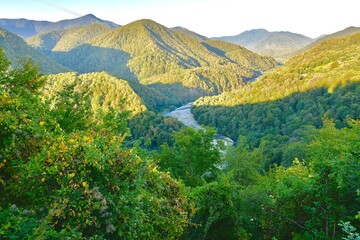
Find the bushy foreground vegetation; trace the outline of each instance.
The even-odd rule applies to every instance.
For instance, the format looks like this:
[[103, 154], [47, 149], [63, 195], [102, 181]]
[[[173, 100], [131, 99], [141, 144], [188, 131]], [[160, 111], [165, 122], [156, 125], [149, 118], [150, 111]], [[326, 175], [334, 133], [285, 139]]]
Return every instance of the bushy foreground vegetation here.
[[168, 173], [159, 172], [151, 158], [141, 158], [136, 154], [136, 150], [123, 147], [122, 143], [128, 133], [126, 126], [126, 112], [112, 111], [105, 112], [99, 111], [95, 114], [88, 114], [89, 110], [78, 106], [75, 96], [66, 95], [64, 101], [58, 99], [56, 109], [41, 101], [41, 94], [38, 90], [43, 86], [45, 80], [31, 64], [27, 63], [20, 69], [11, 70], [6, 59], [1, 54], [0, 81], [0, 132], [1, 136], [0, 141], [0, 197], [0, 235], [2, 239], [62, 239], [66, 238], [119, 239], [170, 239], [179, 238], [190, 222], [189, 215], [194, 211], [182, 184], [170, 177]]
[[[131, 119], [127, 110], [115, 104], [110, 108], [94, 108], [88, 94], [81, 95], [71, 87], [65, 88], [54, 98], [44, 93], [45, 78], [37, 73], [37, 68], [27, 62], [19, 69], [11, 69], [8, 61], [0, 53], [0, 238], [5, 239], [336, 239], [357, 237], [355, 227], [359, 229], [360, 207], [359, 185], [360, 179], [360, 121], [348, 120], [341, 130], [336, 122], [324, 120], [322, 129], [305, 132], [306, 140], [296, 142], [297, 146], [285, 145], [302, 150], [303, 156], [296, 153], [283, 156], [287, 166], [270, 165], [266, 162], [267, 156], [262, 146], [249, 146], [246, 138], [240, 138], [237, 146], [231, 149], [223, 156], [212, 140], [216, 131], [210, 129], [197, 131], [186, 128], [171, 119], [164, 119], [154, 114]], [[147, 137], [132, 145], [155, 149], [162, 145], [155, 153], [136, 147], [125, 147], [124, 142], [130, 133], [127, 125], [128, 120], [134, 133], [145, 132]], [[158, 132], [163, 132], [165, 143], [156, 138]], [[84, 83], [99, 75], [93, 74], [83, 79]], [[70, 80], [80, 81], [69, 74]]]

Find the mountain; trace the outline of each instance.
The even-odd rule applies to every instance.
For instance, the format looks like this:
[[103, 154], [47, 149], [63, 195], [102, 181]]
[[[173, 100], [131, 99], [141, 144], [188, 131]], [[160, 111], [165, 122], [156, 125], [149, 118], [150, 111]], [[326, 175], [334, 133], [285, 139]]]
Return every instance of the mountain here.
[[[258, 62], [267, 61], [269, 67], [274, 67], [275, 63], [273, 59], [268, 58], [252, 53], [254, 60], [254, 64], [249, 68], [235, 61], [231, 61], [222, 55], [210, 50], [201, 43], [182, 34], [171, 30], [151, 20], [140, 20], [100, 35], [91, 40], [86, 44], [77, 47], [66, 53], [52, 52], [51, 56], [68, 66], [72, 66], [80, 72], [85, 72], [102, 69], [126, 79], [135, 78], [144, 84], [151, 84], [160, 83], [164, 84], [175, 83], [181, 83], [185, 86], [191, 88], [201, 88], [206, 91], [210, 91], [216, 93], [231, 89], [235, 87], [243, 84], [243, 80], [254, 77], [256, 71], [264, 71], [261, 67], [257, 66]], [[78, 56], [79, 63], [75, 62], [69, 62], [73, 55]], [[221, 72], [221, 79], [218, 79], [218, 72]], [[102, 56], [104, 56], [104, 66], [102, 66]], [[267, 66], [265, 70], [269, 70]]]
[[238, 45], [232, 44], [224, 41], [216, 40], [209, 40], [202, 43], [208, 50], [216, 54], [225, 58], [230, 61], [235, 62], [250, 69], [254, 69], [259, 75], [266, 71], [271, 70], [275, 65], [270, 64], [273, 60], [273, 58], [269, 56], [264, 56], [260, 58], [252, 52], [245, 48]]
[[142, 100], [133, 90], [125, 80], [119, 79], [111, 75], [104, 72], [96, 73], [92, 73], [79, 75], [73, 72], [66, 73], [61, 73], [54, 75], [48, 75], [46, 85], [44, 88], [44, 94], [46, 98], [51, 98], [58, 95], [60, 93], [68, 86], [73, 86], [74, 91], [79, 93], [83, 96], [89, 97], [92, 109], [95, 113], [99, 108], [106, 112], [112, 109], [119, 111], [130, 111], [133, 115], [145, 112], [147, 109]]
[[280, 62], [284, 62], [290, 58], [291, 54], [297, 51], [310, 43], [314, 40], [303, 35], [289, 32], [270, 32], [264, 29], [256, 29], [254, 30], [246, 31], [236, 36], [223, 37], [213, 38], [213, 39], [226, 41], [232, 43], [240, 45], [245, 47], [252, 51], [259, 53], [263, 55], [269, 55], [273, 57]]
[[6, 30], [0, 28], [0, 47], [4, 52], [7, 58], [13, 62], [13, 65], [17, 65], [21, 59], [26, 58], [32, 58], [35, 64], [38, 64], [40, 67], [40, 71], [44, 73], [56, 73], [68, 71], [68, 69], [62, 66], [53, 60], [48, 58], [46, 55], [34, 49], [28, 45], [26, 43], [22, 38]]
[[349, 36], [356, 33], [360, 33], [360, 27], [353, 27], [353, 26], [342, 30], [328, 35], [324, 35], [323, 37], [320, 37], [310, 44], [306, 46], [298, 51], [294, 53], [294, 57], [296, 55], [304, 52], [307, 51], [315, 46], [324, 42], [328, 40]]
[[90, 14], [77, 18], [68, 20], [64, 20], [56, 22], [43, 21], [39, 21], [23, 19], [0, 19], [0, 27], [1, 27], [24, 38], [28, 38], [37, 34], [47, 32], [64, 30], [70, 28], [80, 26], [85, 26], [95, 24], [100, 24], [112, 28], [116, 28], [120, 26], [109, 21], [102, 20], [91, 14]]
[[305, 92], [312, 89], [326, 87], [330, 93], [337, 87], [352, 81], [360, 81], [360, 66], [357, 59], [360, 59], [360, 52], [357, 50], [360, 43], [360, 34], [356, 34], [347, 37], [331, 39], [317, 45], [308, 51], [304, 53], [294, 57], [282, 66], [261, 77], [257, 81], [246, 86], [246, 88], [231, 92], [226, 92], [219, 96], [211, 97], [206, 97], [198, 101], [196, 105], [207, 105], [211, 101], [214, 105], [233, 106], [247, 104], [252, 104], [262, 102], [272, 101], [286, 97], [299, 92]]
[[[93, 38], [85, 43], [64, 51], [52, 49], [48, 56], [62, 64], [80, 73], [105, 71], [123, 79], [129, 80], [134, 89], [145, 89], [139, 85], [145, 85], [156, 89], [169, 98], [178, 99], [181, 103], [194, 100], [200, 96], [219, 93], [232, 90], [244, 85], [245, 81], [255, 78], [261, 73], [276, 66], [276, 61], [269, 57], [264, 57], [232, 44], [232, 49], [237, 49], [237, 54], [241, 54], [252, 60], [245, 62], [241, 56], [230, 58], [223, 51], [210, 46], [210, 44], [192, 39], [181, 33], [169, 29], [151, 20], [144, 19], [129, 24], [119, 28], [108, 31]], [[45, 52], [50, 49], [41, 45], [36, 46]], [[142, 93], [136, 92], [143, 97]]]
[[360, 55], [360, 33], [346, 37], [331, 39], [323, 42], [303, 53], [290, 59], [282, 66], [260, 77], [256, 82], [250, 83], [241, 89], [223, 93], [217, 96], [201, 98], [194, 103], [193, 114], [200, 124], [209, 125], [217, 128], [221, 133], [236, 139], [240, 136], [245, 137], [250, 145], [258, 147], [264, 137], [263, 147], [271, 141], [277, 141], [275, 145], [270, 146], [272, 157], [278, 159], [284, 149], [278, 144], [301, 141], [304, 134], [310, 130], [305, 126], [312, 126], [318, 128], [322, 126], [323, 118], [333, 119], [337, 128], [347, 126], [349, 119], [358, 119], [360, 115], [360, 67], [359, 63]]
[[211, 39], [216, 40], [220, 40], [232, 43], [246, 47], [256, 42], [258, 42], [264, 40], [272, 33], [264, 29], [254, 29], [252, 30], [245, 31], [235, 36], [231, 36], [215, 37]]
[[85, 43], [95, 37], [101, 34], [111, 30], [111, 28], [107, 26], [99, 24], [94, 24], [92, 25], [75, 27], [64, 30], [38, 34], [27, 39], [26, 42], [31, 46], [47, 54], [48, 54], [52, 51], [59, 51], [61, 52], [70, 50]]
[[183, 34], [190, 38], [194, 39], [200, 42], [203, 42], [208, 40], [208, 38], [202, 35], [198, 34], [195, 32], [189, 30], [185, 28], [181, 27], [177, 26], [179, 27], [170, 28], [171, 30], [182, 33]]

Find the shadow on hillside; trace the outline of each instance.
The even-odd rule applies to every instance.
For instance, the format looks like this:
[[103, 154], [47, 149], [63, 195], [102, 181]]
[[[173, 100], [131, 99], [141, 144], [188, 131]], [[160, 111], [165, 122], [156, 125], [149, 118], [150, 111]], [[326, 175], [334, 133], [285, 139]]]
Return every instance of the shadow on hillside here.
[[[178, 64], [184, 68], [184, 69], [188, 69], [192, 67], [200, 67], [201, 65], [199, 61], [195, 58], [190, 56], [192, 54], [185, 54], [188, 56], [184, 57], [184, 53], [178, 52], [180, 51], [163, 40], [163, 38], [157, 33], [149, 28], [147, 30], [149, 31], [153, 38], [154, 37], [157, 41], [157, 46], [167, 53], [171, 55], [172, 55], [176, 56], [179, 60]], [[179, 44], [181, 44], [180, 41]]]
[[174, 109], [189, 102], [192, 102], [202, 96], [208, 96], [213, 94], [198, 88], [189, 88], [184, 86], [180, 83], [163, 84], [159, 83], [147, 85], [143, 85], [137, 81], [129, 80], [128, 83], [137, 94], [142, 98], [145, 103], [147, 108], [152, 111], [160, 112], [167, 111]]
[[232, 63], [236, 63], [236, 62], [227, 57], [225, 52], [220, 49], [217, 48], [212, 46], [205, 42], [200, 43], [208, 50], [213, 53], [221, 57], [226, 59], [227, 60]]
[[130, 59], [130, 55], [124, 51], [118, 50], [111, 48], [104, 48], [88, 45], [90, 44], [83, 44], [67, 52], [52, 52], [49, 56], [64, 66], [76, 71], [80, 73], [97, 72], [105, 71], [118, 77], [125, 79], [137, 79], [135, 75], [131, 72], [127, 64]]
[[49, 56], [61, 64], [71, 69], [80, 73], [97, 72], [105, 71], [119, 78], [126, 80], [132, 88], [144, 101], [149, 110], [160, 112], [166, 109], [170, 109], [195, 100], [201, 96], [211, 95], [209, 93], [203, 90], [184, 87], [181, 83], [165, 84], [156, 83], [158, 84], [145, 85], [141, 84], [135, 74], [133, 74], [127, 65], [131, 58], [129, 54], [123, 51], [110, 48], [104, 48], [92, 46], [88, 44], [83, 44], [68, 52], [52, 52]]
[[265, 138], [273, 138], [270, 136], [276, 136], [283, 141], [289, 141], [291, 142], [299, 140], [299, 131], [306, 126], [310, 125], [318, 128], [322, 126], [324, 117], [329, 118], [334, 120], [336, 127], [342, 127], [347, 125], [347, 118], [360, 119], [360, 83], [353, 83], [346, 86], [337, 87], [333, 93], [329, 93], [327, 88], [321, 88], [315, 89], [305, 92], [297, 93], [278, 100], [253, 104], [238, 105], [233, 107], [221, 106], [211, 106], [207, 105], [198, 107], [194, 107], [192, 111], [197, 121], [201, 124], [214, 127], [222, 134], [226, 135], [234, 139], [244, 136], [251, 145], [257, 147], [260, 143], [260, 139]]

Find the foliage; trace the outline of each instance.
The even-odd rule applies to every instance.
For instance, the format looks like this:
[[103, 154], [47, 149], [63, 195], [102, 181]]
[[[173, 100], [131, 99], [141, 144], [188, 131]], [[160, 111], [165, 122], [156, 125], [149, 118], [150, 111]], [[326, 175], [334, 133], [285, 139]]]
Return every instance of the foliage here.
[[[46, 98], [51, 101], [51, 103], [56, 105], [63, 104], [69, 104], [67, 103], [60, 103], [57, 98], [58, 98], [65, 94], [73, 94], [73, 97], [62, 98], [66, 101], [70, 101], [75, 107], [77, 106], [81, 108], [83, 104], [90, 104], [92, 113], [96, 113], [100, 109], [105, 112], [114, 111], [131, 111], [133, 115], [140, 113], [145, 112], [146, 108], [142, 100], [133, 90], [126, 81], [114, 77], [104, 72], [100, 73], [93, 73], [78, 75], [75, 73], [63, 73], [55, 75], [51, 75], [47, 76], [48, 80], [44, 88], [44, 94]], [[81, 112], [79, 108], [74, 110]], [[80, 103], [76, 101], [78, 101], [83, 101]]]
[[171, 147], [174, 143], [173, 134], [181, 129], [185, 127], [181, 122], [174, 118], [164, 117], [160, 114], [157, 114], [153, 112], [148, 112], [141, 114], [137, 115], [130, 119], [128, 124], [131, 132], [131, 137], [127, 139], [137, 145], [151, 150], [155, 149], [159, 150], [161, 146], [166, 143]]
[[238, 221], [240, 212], [237, 211], [237, 204], [239, 204], [239, 198], [236, 189], [236, 184], [225, 177], [223, 177], [218, 180], [201, 186], [194, 189], [192, 194], [196, 204], [197, 210], [192, 222], [195, 222], [197, 227], [194, 227], [189, 230], [184, 237], [186, 239], [249, 239], [249, 235], [239, 223]]
[[55, 31], [38, 34], [34, 36], [27, 39], [26, 42], [31, 46], [47, 54], [48, 54], [52, 51], [58, 51], [62, 52], [70, 50], [85, 43], [93, 38], [112, 29], [107, 26], [98, 23], [92, 25], [86, 26], [82, 26], [74, 27], [64, 30]]
[[[360, 122], [351, 123], [351, 128], [346, 128], [339, 130], [335, 128], [333, 123], [326, 122], [325, 127], [317, 132], [314, 139], [306, 150], [308, 156], [305, 163], [301, 163], [297, 158], [289, 169], [282, 166], [275, 167], [256, 181], [244, 188], [239, 188], [240, 204], [244, 206], [239, 214], [243, 216], [242, 223], [247, 231], [255, 232], [260, 230], [262, 234], [261, 238], [270, 239], [275, 236], [279, 239], [288, 239], [296, 237], [303, 239], [327, 239], [341, 236], [337, 223], [342, 219], [352, 220], [358, 226], [359, 222], [354, 217], [358, 211], [359, 202], [356, 196], [360, 179], [359, 150]], [[250, 225], [246, 222], [246, 218], [252, 220]]]
[[360, 235], [356, 232], [356, 228], [351, 225], [350, 222], [341, 222], [340, 221], [339, 226], [341, 226], [343, 231], [348, 235], [342, 239], [349, 240], [358, 240], [360, 239]]
[[[28, 41], [53, 59], [67, 67], [81, 73], [98, 72], [105, 71], [118, 77], [129, 81], [133, 88], [137, 88], [142, 91], [135, 90], [144, 100], [151, 110], [160, 110], [151, 107], [164, 101], [167, 107], [174, 105], [178, 106], [186, 102], [193, 101], [202, 96], [232, 90], [244, 85], [244, 80], [256, 77], [259, 73], [277, 66], [275, 60], [269, 57], [264, 57], [234, 45], [226, 56], [179, 32], [173, 31], [150, 20], [140, 20], [110, 31], [99, 26], [93, 26], [70, 29], [63, 31], [48, 33], [36, 36]], [[150, 103], [155, 98], [155, 104]], [[142, 86], [136, 86], [140, 82]], [[165, 93], [166, 98], [161, 94]], [[172, 89], [176, 87], [176, 92]], [[232, 45], [227, 43], [221, 44]]]
[[323, 117], [334, 119], [337, 128], [347, 126], [347, 118], [359, 119], [359, 82], [360, 70], [356, 61], [359, 56], [357, 49], [360, 35], [354, 35], [343, 39], [338, 39], [326, 42], [301, 55], [294, 58], [280, 68], [262, 77], [257, 81], [237, 91], [222, 94], [218, 96], [202, 98], [196, 101], [192, 110], [196, 119], [201, 124], [216, 127], [219, 132], [236, 140], [241, 136], [246, 137], [247, 143], [251, 148], [262, 147], [266, 156], [268, 165], [275, 163], [289, 166], [293, 158], [290, 158], [290, 162], [285, 160], [287, 156], [297, 157], [301, 160], [306, 157], [303, 144], [309, 141], [308, 137], [309, 126], [321, 128]]
[[213, 142], [215, 131], [211, 128], [195, 130], [190, 128], [186, 128], [179, 131], [174, 134], [175, 142], [174, 146], [170, 147], [166, 142], [162, 147], [162, 151], [159, 155], [159, 165], [162, 170], [170, 171], [170, 172], [174, 177], [182, 180], [188, 186], [198, 186], [215, 179], [218, 172], [219, 172], [218, 165], [221, 164], [221, 157], [218, 146]]
[[[41, 100], [41, 90], [45, 80], [30, 63], [25, 63], [22, 68], [11, 70], [9, 62], [0, 53], [0, 82], [0, 130], [1, 136], [0, 151], [0, 220], [1, 224], [0, 237], [6, 239], [36, 238], [43, 239], [62, 239], [66, 238], [89, 239], [117, 238], [124, 239], [171, 239], [178, 238], [189, 224], [189, 218], [193, 212], [192, 203], [188, 200], [186, 190], [182, 184], [171, 178], [168, 173], [159, 172], [152, 159], [146, 157], [142, 159], [130, 148], [125, 148], [122, 144], [127, 134], [126, 119], [121, 111], [108, 110], [107, 112], [101, 111], [97, 121], [90, 120], [79, 129], [78, 124], [66, 126], [64, 116], [56, 116], [70, 113], [79, 116], [84, 112], [90, 112], [86, 105], [77, 108], [63, 100], [73, 91], [66, 90], [64, 96], [60, 95], [57, 103], [53, 107], [57, 111], [51, 111], [49, 106]], [[61, 124], [67, 128], [62, 129]]]
[[41, 71], [45, 73], [57, 73], [69, 70], [39, 51], [36, 50], [26, 44], [24, 40], [20, 37], [3, 29], [0, 29], [0, 47], [4, 52], [7, 58], [8, 58], [13, 62], [13, 66], [21, 66], [21, 60], [25, 58], [32, 58], [33, 61], [40, 66]]

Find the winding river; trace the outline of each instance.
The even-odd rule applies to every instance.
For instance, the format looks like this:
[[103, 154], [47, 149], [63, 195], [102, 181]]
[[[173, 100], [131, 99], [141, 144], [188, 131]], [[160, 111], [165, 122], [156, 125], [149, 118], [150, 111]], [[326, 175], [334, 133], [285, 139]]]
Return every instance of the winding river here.
[[[187, 126], [197, 130], [202, 128], [200, 124], [196, 121], [192, 113], [191, 112], [191, 108], [193, 104], [193, 102], [191, 102], [163, 115], [166, 117], [169, 116], [176, 118]], [[234, 145], [234, 141], [228, 137], [225, 136], [220, 134], [216, 134], [215, 137], [215, 142], [219, 141], [217, 140], [222, 140], [226, 146], [232, 146]]]

